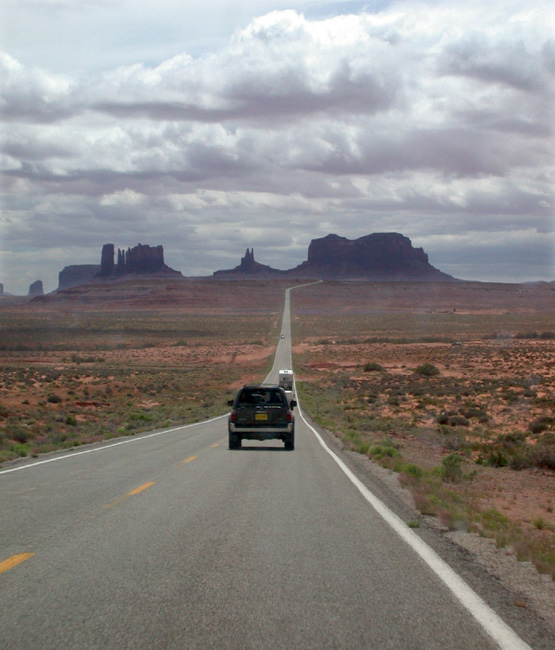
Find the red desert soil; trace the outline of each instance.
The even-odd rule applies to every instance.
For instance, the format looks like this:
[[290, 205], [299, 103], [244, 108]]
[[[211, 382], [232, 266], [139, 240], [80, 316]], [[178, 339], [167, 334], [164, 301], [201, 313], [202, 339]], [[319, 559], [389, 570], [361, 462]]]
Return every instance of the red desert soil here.
[[[363, 386], [370, 378], [360, 365], [369, 360], [381, 364], [389, 375], [408, 378], [419, 364], [430, 361], [440, 370], [441, 376], [472, 385], [477, 375], [493, 380], [525, 374], [534, 385], [535, 378], [542, 378], [535, 389], [539, 399], [554, 400], [555, 345], [553, 340], [517, 340], [518, 333], [555, 329], [555, 283], [520, 285], [477, 283], [414, 283], [324, 282], [292, 292], [294, 355], [304, 360], [306, 371], [326, 379], [343, 370]], [[285, 288], [295, 283], [284, 280], [225, 281], [209, 279], [158, 280], [133, 280], [128, 282], [79, 287], [34, 299], [0, 299], [0, 325], [3, 314], [58, 314], [79, 317], [88, 313], [138, 313], [210, 316], [224, 324], [226, 315], [273, 314], [273, 327], [279, 326]], [[263, 332], [257, 344], [229, 345], [223, 326], [219, 342], [198, 340], [191, 346], [156, 345], [152, 347], [102, 351], [106, 366], [189, 368], [223, 365], [244, 366], [244, 373], [229, 385], [234, 389], [246, 379], [256, 379], [261, 364], [273, 353], [274, 345]], [[555, 474], [550, 470], [480, 467], [473, 484], [477, 498], [531, 529], [539, 516], [554, 531]], [[392, 432], [401, 439], [408, 456], [423, 467], [437, 465], [446, 452], [433, 436], [413, 436]], [[536, 414], [530, 407], [508, 411], [501, 405], [488, 407], [489, 427], [500, 433], [524, 429]], [[18, 364], [61, 364], [66, 352], [36, 352], [17, 353]], [[4, 394], [1, 401], [9, 411], [16, 408], [22, 397]], [[96, 410], [103, 400], [81, 399], [83, 411]], [[409, 414], [417, 409], [418, 400], [409, 396], [401, 408]], [[381, 416], [401, 415], [396, 407], [386, 405]], [[156, 398], [142, 398], [143, 409], [155, 408]], [[453, 338], [454, 342], [426, 341], [426, 336]], [[2, 364], [15, 362], [11, 352], [2, 352]], [[39, 398], [30, 394], [31, 405]], [[427, 426], [435, 426], [431, 415]]]

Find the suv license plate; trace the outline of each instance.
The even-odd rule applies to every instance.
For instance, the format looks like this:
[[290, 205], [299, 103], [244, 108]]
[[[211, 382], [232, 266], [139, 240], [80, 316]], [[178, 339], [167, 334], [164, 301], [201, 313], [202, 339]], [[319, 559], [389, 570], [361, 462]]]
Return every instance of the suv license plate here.
[[258, 421], [267, 421], [268, 417], [267, 413], [256, 413], [255, 416], [255, 420]]

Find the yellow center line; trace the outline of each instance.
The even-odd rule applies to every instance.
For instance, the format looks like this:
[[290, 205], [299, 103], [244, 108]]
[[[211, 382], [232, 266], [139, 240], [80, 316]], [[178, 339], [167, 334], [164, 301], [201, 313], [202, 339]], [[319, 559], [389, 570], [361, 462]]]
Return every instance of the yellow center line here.
[[142, 485], [126, 494], [122, 496], [117, 498], [104, 506], [104, 509], [108, 509], [112, 508], [125, 500], [131, 496], [137, 495], [156, 483], [151, 481]]
[[35, 555], [35, 553], [20, 553], [0, 562], [0, 574], [1, 574], [13, 568], [28, 559], [29, 559]]
[[182, 461], [175, 465], [175, 467], [179, 467], [186, 464], [191, 462], [198, 458], [195, 456], [194, 455]]
[[155, 484], [155, 482], [151, 481], [152, 482], [148, 482], [141, 486], [131, 491], [126, 495], [128, 496], [132, 496], [140, 493], [147, 489]]

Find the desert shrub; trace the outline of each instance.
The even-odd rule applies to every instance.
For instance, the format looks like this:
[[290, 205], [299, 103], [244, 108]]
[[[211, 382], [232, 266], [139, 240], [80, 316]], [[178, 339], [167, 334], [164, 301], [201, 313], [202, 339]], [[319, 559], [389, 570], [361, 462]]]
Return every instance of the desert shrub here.
[[369, 449], [368, 454], [374, 457], [375, 459], [380, 460], [385, 457], [394, 457], [399, 455], [399, 452], [394, 448], [386, 445], [376, 444]]
[[368, 455], [371, 446], [371, 442], [369, 441], [360, 441], [355, 447], [356, 452], [364, 455]]
[[541, 416], [533, 421], [530, 425], [530, 431], [535, 434], [540, 433], [549, 429], [555, 422], [555, 418], [550, 416]]
[[460, 482], [463, 478], [463, 474], [461, 465], [462, 463], [462, 457], [455, 453], [450, 453], [442, 459], [441, 466], [443, 479], [447, 482], [456, 483]]
[[532, 522], [535, 527], [540, 530], [546, 529], [553, 530], [553, 527], [540, 515], [536, 517], [535, 517]]
[[449, 421], [449, 414], [445, 412], [440, 413], [436, 418], [436, 423], [439, 425], [448, 425]]
[[65, 423], [70, 426], [75, 426], [77, 425], [77, 421], [74, 415], [68, 415], [66, 418]]
[[30, 450], [29, 445], [26, 443], [21, 443], [13, 446], [12, 450], [17, 456], [21, 457], [25, 457], [29, 454]]
[[51, 394], [47, 396], [47, 402], [50, 403], [57, 404], [55, 403], [60, 403], [62, 402], [62, 398], [58, 395], [54, 394]]
[[507, 466], [508, 462], [506, 457], [500, 450], [495, 450], [491, 452], [486, 461], [486, 464], [493, 467], [503, 467]]
[[479, 408], [475, 407], [470, 407], [465, 409], [463, 413], [464, 417], [468, 419], [477, 419], [483, 423], [487, 422], [489, 418], [488, 417], [487, 413], [483, 410]]
[[546, 340], [550, 340], [555, 338], [555, 332], [551, 331], [545, 331], [540, 334], [540, 339]]
[[145, 413], [136, 411], [129, 413], [128, 417], [129, 421], [134, 422], [151, 422], [153, 418], [152, 417], [149, 413]]
[[420, 479], [423, 475], [422, 469], [413, 463], [407, 463], [402, 466], [401, 472], [415, 479]]
[[506, 448], [513, 448], [522, 445], [526, 443], [526, 437], [521, 431], [515, 431], [504, 435], [499, 435], [497, 438], [497, 442], [502, 444]]
[[29, 430], [18, 423], [10, 423], [6, 428], [6, 436], [12, 440], [18, 443], [22, 444], [27, 442], [31, 436]]
[[512, 404], [518, 401], [518, 396], [514, 391], [510, 390], [505, 390], [507, 391], [503, 392], [501, 396], [507, 403]]
[[551, 470], [555, 470], [555, 448], [544, 445], [536, 445], [530, 449], [531, 464], [534, 466]]
[[378, 363], [374, 362], [369, 362], [365, 364], [363, 368], [364, 372], [382, 372], [384, 371], [384, 367]]
[[514, 338], [517, 339], [536, 339], [540, 338], [538, 332], [534, 331], [524, 333], [520, 332], [516, 334]]
[[419, 375], [428, 377], [435, 376], [439, 375], [440, 373], [439, 369], [433, 364], [427, 362], [423, 364], [416, 367], [414, 372]]
[[381, 460], [384, 458], [392, 458], [400, 456], [397, 446], [388, 435], [382, 440], [370, 447], [368, 451], [368, 455], [373, 457], [377, 460]]
[[448, 422], [449, 426], [453, 427], [460, 426], [468, 426], [470, 421], [463, 416], [461, 415], [453, 415], [448, 418]]
[[529, 454], [522, 452], [523, 453], [518, 452], [511, 456], [509, 460], [509, 467], [516, 471], [520, 471], [530, 466], [530, 458]]
[[484, 527], [484, 528], [493, 532], [497, 532], [505, 530], [509, 525], [508, 519], [495, 508], [487, 508], [479, 513], [479, 521]]

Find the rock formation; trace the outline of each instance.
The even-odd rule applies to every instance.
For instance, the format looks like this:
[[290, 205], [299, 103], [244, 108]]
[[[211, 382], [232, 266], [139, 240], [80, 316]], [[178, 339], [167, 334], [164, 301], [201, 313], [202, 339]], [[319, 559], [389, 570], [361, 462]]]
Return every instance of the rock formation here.
[[28, 295], [31, 297], [42, 296], [44, 295], [43, 284], [41, 280], [36, 281], [30, 285]]
[[0, 283], [0, 296], [3, 296], [4, 294], [4, 287], [2, 283]]
[[241, 258], [240, 265], [231, 270], [222, 270], [214, 272], [213, 276], [220, 277], [240, 277], [249, 276], [266, 277], [280, 275], [284, 274], [284, 271], [277, 270], [265, 265], [256, 262], [254, 258], [254, 250], [252, 247], [249, 251], [248, 247], [244, 257]]
[[326, 279], [414, 280], [419, 281], [453, 281], [453, 277], [443, 273], [428, 263], [428, 257], [422, 248], [414, 248], [409, 238], [397, 233], [376, 233], [352, 240], [332, 234], [323, 238], [312, 240], [308, 250], [308, 260], [288, 273], [293, 275]]
[[91, 265], [74, 265], [66, 266], [59, 274], [59, 283], [58, 290], [65, 289], [93, 282], [94, 276], [100, 271], [101, 266], [97, 264]]
[[102, 249], [100, 269], [94, 277], [104, 279], [132, 274], [151, 274], [162, 275], [181, 276], [181, 273], [170, 268], [164, 262], [164, 256], [163, 247], [159, 245], [155, 247], [139, 244], [132, 248], [126, 250], [118, 249], [117, 256], [117, 264], [114, 259], [115, 249], [114, 244], [105, 244]]
[[408, 281], [455, 281], [453, 277], [438, 270], [429, 263], [427, 254], [420, 248], [414, 248], [409, 238], [397, 233], [375, 233], [353, 240], [333, 234], [311, 241], [308, 251], [308, 260], [293, 269], [282, 271], [257, 263], [254, 259], [253, 249], [248, 249], [239, 266], [231, 270], [214, 272], [213, 276], [239, 277], [260, 276], [267, 277], [279, 275], [286, 277], [324, 279], [365, 279], [383, 281], [401, 280]]
[[101, 263], [100, 274], [106, 276], [113, 274], [114, 270], [114, 244], [109, 244], [104, 245], [102, 249], [101, 256]]

